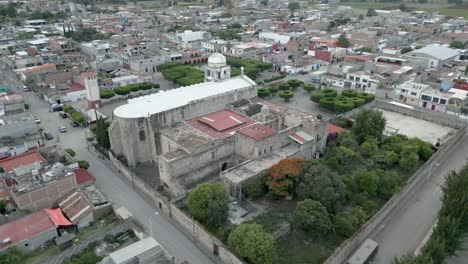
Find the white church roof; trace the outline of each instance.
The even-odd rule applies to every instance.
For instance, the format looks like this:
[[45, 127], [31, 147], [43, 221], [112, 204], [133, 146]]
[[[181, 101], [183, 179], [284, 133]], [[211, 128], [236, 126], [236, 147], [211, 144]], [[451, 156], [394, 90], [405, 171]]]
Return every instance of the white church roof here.
[[226, 64], [226, 57], [223, 55], [219, 53], [215, 53], [211, 55], [210, 55], [208, 59], [208, 63], [219, 64]]
[[183, 106], [189, 104], [190, 102], [200, 100], [209, 97], [250, 87], [257, 84], [246, 76], [239, 76], [229, 79], [216, 82], [207, 82], [165, 91], [161, 91], [157, 93], [128, 100], [128, 103], [119, 107], [114, 110], [114, 114], [118, 117], [123, 118], [133, 118], [146, 117], [158, 113]]

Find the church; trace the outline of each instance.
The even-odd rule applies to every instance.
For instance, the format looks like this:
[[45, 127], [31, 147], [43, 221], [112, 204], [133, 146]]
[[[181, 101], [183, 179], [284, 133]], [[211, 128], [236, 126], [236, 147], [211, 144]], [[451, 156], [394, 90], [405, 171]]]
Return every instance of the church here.
[[[184, 194], [191, 187], [203, 180], [221, 177], [233, 196], [240, 196], [242, 183], [258, 174], [283, 158], [296, 157], [312, 158], [320, 153], [325, 145], [326, 137], [326, 122], [316, 115], [278, 106], [258, 98], [256, 83], [243, 73], [236, 77], [231, 77], [230, 66], [226, 64], [226, 59], [222, 54], [216, 53], [209, 57], [208, 64], [205, 68], [205, 82], [193, 85], [160, 92], [128, 100], [128, 103], [115, 109], [109, 131], [112, 152], [118, 157], [125, 159], [128, 166], [133, 167], [149, 162], [155, 164], [155, 174], [173, 196]], [[249, 172], [242, 166], [248, 166], [251, 170], [255, 160], [257, 169]]]

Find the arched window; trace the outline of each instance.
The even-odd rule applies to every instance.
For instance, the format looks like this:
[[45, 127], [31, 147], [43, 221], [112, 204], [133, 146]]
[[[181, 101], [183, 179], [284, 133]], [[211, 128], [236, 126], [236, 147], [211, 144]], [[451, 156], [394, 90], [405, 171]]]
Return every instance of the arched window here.
[[140, 130], [139, 133], [139, 137], [140, 141], [144, 141], [145, 139], [145, 132], [142, 130]]

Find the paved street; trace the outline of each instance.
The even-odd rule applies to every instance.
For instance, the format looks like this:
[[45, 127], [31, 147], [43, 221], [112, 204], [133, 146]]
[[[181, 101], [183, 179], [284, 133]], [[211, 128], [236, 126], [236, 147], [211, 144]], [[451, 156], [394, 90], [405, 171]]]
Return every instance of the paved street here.
[[[214, 263], [211, 259], [192, 243], [192, 241], [186, 236], [161, 214], [155, 215], [158, 210], [153, 208], [151, 204], [119, 177], [116, 171], [104, 161], [99, 159], [87, 149], [85, 129], [81, 128], [73, 128], [70, 124], [70, 119], [63, 119], [59, 117], [57, 112], [49, 112], [49, 105], [40, 99], [32, 92], [26, 92], [22, 94], [30, 105], [30, 111], [41, 119], [44, 130], [51, 131], [54, 135], [55, 139], [50, 141], [46, 141], [46, 144], [52, 144], [56, 142], [57, 138], [64, 148], [71, 148], [75, 150], [77, 154], [76, 158], [90, 161], [90, 166], [89, 170], [96, 178], [96, 186], [106, 194], [114, 203], [116, 207], [125, 206], [133, 215], [137, 219], [149, 230], [150, 220], [152, 220], [153, 233], [156, 240], [162, 244], [164, 248], [180, 262], [186, 260], [193, 264], [209, 264]], [[23, 87], [14, 77], [14, 74], [2, 69], [2, 75], [6, 77], [6, 83], [12, 87]], [[58, 127], [62, 125], [67, 126], [69, 132], [58, 135]]]
[[466, 163], [468, 156], [468, 134], [465, 134], [454, 148], [440, 159], [435, 161], [438, 165], [433, 166], [429, 181], [420, 188], [400, 211], [394, 212], [389, 216], [388, 221], [380, 232], [371, 237], [380, 244], [377, 256], [373, 263], [380, 264], [389, 264], [395, 256], [400, 256], [404, 254], [415, 250], [433, 225], [437, 217], [437, 213], [441, 206], [441, 190], [440, 186], [443, 184], [445, 176], [452, 170], [458, 170]]

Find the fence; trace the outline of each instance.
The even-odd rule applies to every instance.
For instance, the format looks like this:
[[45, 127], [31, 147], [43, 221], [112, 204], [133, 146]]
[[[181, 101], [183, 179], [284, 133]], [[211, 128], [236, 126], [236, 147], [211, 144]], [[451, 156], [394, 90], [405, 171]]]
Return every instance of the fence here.
[[453, 147], [465, 133], [465, 129], [460, 129], [454, 137], [453, 137], [445, 144], [421, 167], [417, 171], [408, 181], [406, 186], [398, 194], [394, 196], [364, 225], [350, 238], [342, 243], [325, 262], [325, 264], [340, 264], [345, 263], [349, 256], [374, 232], [378, 232], [379, 228], [389, 215], [393, 211], [399, 210], [401, 206], [405, 206], [405, 200], [409, 199], [425, 182], [424, 179], [430, 168], [431, 164], [442, 157], [447, 155], [447, 151]]
[[183, 212], [173, 203], [166, 198], [162, 196], [153, 188], [138, 177], [135, 177], [134, 172], [124, 165], [109, 151], [109, 158], [112, 163], [121, 173], [126, 179], [129, 182], [147, 198], [166, 215], [176, 223], [185, 234], [191, 238], [194, 243], [213, 259], [224, 264], [242, 264], [243, 262], [237, 258], [234, 254], [230, 252], [222, 242], [207, 231], [193, 219], [189, 217]]

